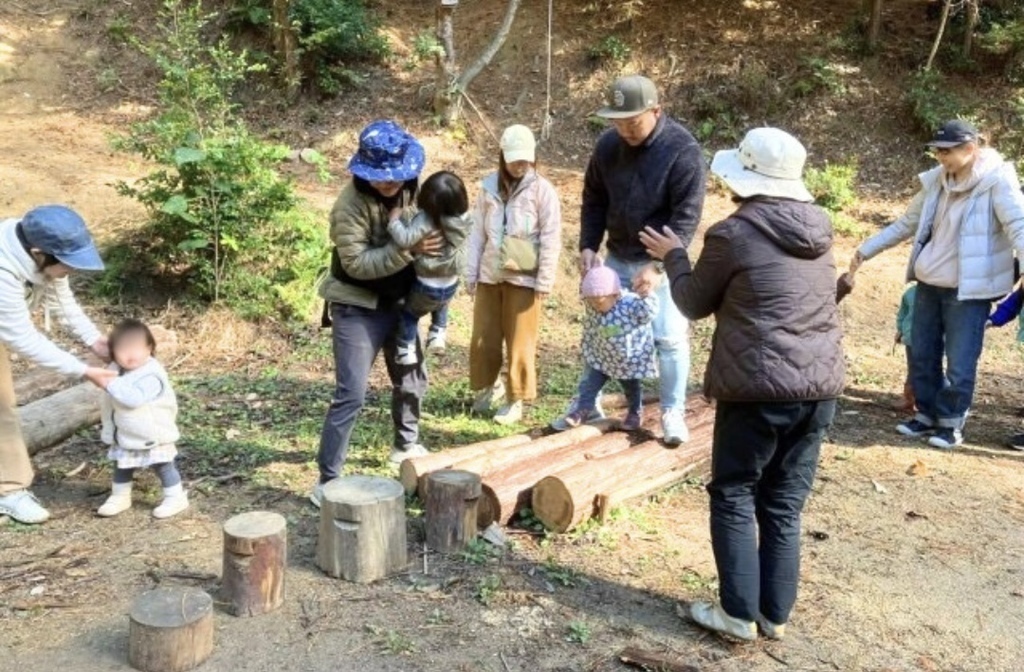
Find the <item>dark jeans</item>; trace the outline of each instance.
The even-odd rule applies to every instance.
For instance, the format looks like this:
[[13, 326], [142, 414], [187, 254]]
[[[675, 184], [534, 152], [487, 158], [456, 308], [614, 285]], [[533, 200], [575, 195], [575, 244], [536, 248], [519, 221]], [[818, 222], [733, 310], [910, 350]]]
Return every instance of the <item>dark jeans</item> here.
[[[181, 476], [173, 461], [164, 463], [154, 464], [150, 466], [161, 482], [163, 488], [167, 488], [172, 487], [181, 483]], [[131, 483], [136, 469], [132, 468], [115, 468], [113, 476], [113, 482], [119, 484]]]
[[982, 351], [985, 329], [991, 302], [987, 300], [957, 300], [957, 289], [935, 287], [919, 282], [914, 305], [911, 352], [911, 385], [916, 397], [919, 421], [934, 426], [962, 429], [973, 399], [977, 374], [977, 366]]
[[416, 340], [419, 319], [426, 314], [432, 314], [433, 324], [437, 325], [439, 312], [444, 322], [441, 327], [447, 326], [447, 307], [457, 291], [458, 283], [454, 284], [449, 287], [439, 288], [426, 285], [417, 280], [414, 285], [401, 310], [399, 340], [401, 345], [410, 345]]
[[431, 328], [437, 330], [447, 329], [449, 313], [449, 303], [446, 303], [439, 308], [431, 313]]
[[[417, 442], [421, 400], [427, 388], [427, 376], [422, 364], [404, 366], [395, 364], [396, 332], [400, 316], [398, 311], [373, 310], [345, 304], [331, 304], [333, 345], [336, 373], [336, 388], [322, 430], [318, 456], [321, 484], [338, 476], [345, 461], [354, 424], [364, 404], [371, 369], [378, 353], [384, 351], [387, 370], [392, 384], [391, 414], [394, 425], [393, 445], [398, 449]], [[415, 339], [418, 355], [420, 350], [419, 341]]]
[[731, 616], [753, 622], [760, 611], [771, 623], [786, 624], [796, 599], [800, 560], [801, 513], [815, 476], [822, 437], [835, 415], [836, 400], [815, 402], [743, 403], [718, 402], [714, 430], [711, 481], [707, 488], [710, 496], [712, 544], [719, 576], [721, 606]]
[[[591, 410], [595, 408], [598, 396], [601, 392], [604, 386], [611, 378], [602, 372], [586, 365], [578, 389], [578, 395], [577, 408], [583, 410]], [[627, 399], [629, 413], [639, 413], [642, 405], [642, 384], [640, 379], [620, 379], [619, 382]]]

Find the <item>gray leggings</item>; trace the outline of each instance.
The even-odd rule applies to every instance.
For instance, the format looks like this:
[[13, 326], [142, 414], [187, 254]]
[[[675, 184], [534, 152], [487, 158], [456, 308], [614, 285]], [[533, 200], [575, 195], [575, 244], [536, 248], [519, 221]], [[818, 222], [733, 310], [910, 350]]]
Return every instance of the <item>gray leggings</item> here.
[[[181, 483], [181, 477], [173, 461], [151, 465], [151, 467], [158, 477], [163, 487], [166, 488], [172, 487]], [[115, 468], [113, 478], [113, 482], [119, 484], [132, 483], [135, 468]]]

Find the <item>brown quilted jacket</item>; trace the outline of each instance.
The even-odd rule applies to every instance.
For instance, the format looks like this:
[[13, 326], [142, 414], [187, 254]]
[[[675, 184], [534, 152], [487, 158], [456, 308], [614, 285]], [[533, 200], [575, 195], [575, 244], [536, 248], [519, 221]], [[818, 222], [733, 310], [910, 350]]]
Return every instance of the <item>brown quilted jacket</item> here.
[[736, 402], [758, 402], [820, 400], [839, 397], [844, 385], [844, 362], [836, 300], [836, 269], [832, 253], [833, 231], [827, 215], [816, 205], [792, 201], [760, 198], [744, 202], [732, 216], [708, 229], [700, 258], [692, 269], [683, 249], [671, 252], [665, 260], [674, 300], [686, 317], [696, 320], [714, 314], [717, 323], [705, 379], [705, 394], [714, 399]]

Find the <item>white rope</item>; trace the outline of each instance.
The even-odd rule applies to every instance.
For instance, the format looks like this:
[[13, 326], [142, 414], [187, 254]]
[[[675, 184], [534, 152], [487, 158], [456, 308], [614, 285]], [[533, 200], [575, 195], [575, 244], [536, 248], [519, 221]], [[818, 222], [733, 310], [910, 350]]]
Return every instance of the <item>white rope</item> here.
[[553, 4], [554, 0], [548, 0], [547, 50], [546, 96], [546, 101], [544, 115], [541, 130], [541, 139], [546, 141], [550, 135], [550, 131], [553, 121], [551, 110], [551, 92], [552, 64]]

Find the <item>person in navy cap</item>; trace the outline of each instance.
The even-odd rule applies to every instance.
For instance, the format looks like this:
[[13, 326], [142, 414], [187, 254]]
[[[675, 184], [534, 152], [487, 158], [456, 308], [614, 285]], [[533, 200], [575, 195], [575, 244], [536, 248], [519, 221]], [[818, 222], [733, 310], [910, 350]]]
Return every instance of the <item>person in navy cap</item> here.
[[107, 340], [77, 304], [69, 285], [68, 276], [75, 272], [103, 270], [103, 263], [82, 217], [72, 209], [58, 204], [34, 208], [21, 218], [0, 221], [0, 513], [26, 524], [40, 523], [48, 519], [49, 513], [29, 490], [34, 474], [19, 422], [10, 361], [11, 351], [35, 363], [71, 377], [84, 378], [103, 388], [118, 374], [103, 368], [91, 367], [55, 344], [33, 324], [30, 313], [37, 307], [44, 307], [48, 325], [50, 309], [57, 308], [69, 330], [95, 354], [105, 360], [109, 358]]
[[862, 263], [908, 239], [914, 239], [905, 280], [918, 282], [913, 309], [910, 373], [918, 412], [896, 426], [904, 436], [926, 438], [932, 447], [952, 450], [963, 443], [963, 429], [973, 400], [978, 366], [991, 304], [1012, 290], [1015, 280], [1015, 259], [1024, 255], [1024, 198], [1013, 163], [985, 144], [984, 138], [971, 123], [957, 119], [944, 123], [928, 144], [939, 165], [919, 175], [920, 188], [904, 215], [862, 244], [850, 265], [854, 272]]
[[400, 363], [397, 358], [397, 336], [401, 313], [398, 307], [417, 279], [412, 264], [415, 255], [439, 253], [445, 243], [439, 233], [431, 234], [409, 249], [404, 249], [389, 235], [388, 224], [414, 203], [426, 157], [422, 145], [394, 121], [383, 120], [370, 123], [360, 134], [358, 150], [348, 165], [353, 178], [343, 189], [330, 213], [330, 237], [334, 245], [330, 271], [318, 290], [325, 302], [324, 325], [332, 327], [336, 388], [323, 426], [318, 454], [320, 478], [309, 499], [319, 508], [324, 484], [339, 476], [345, 460], [356, 419], [364, 404], [370, 372], [377, 355], [383, 350], [392, 387], [392, 417], [395, 428], [391, 461], [397, 463], [408, 457], [426, 454], [426, 450], [419, 442], [420, 403], [428, 384], [418, 337], [414, 364]]

